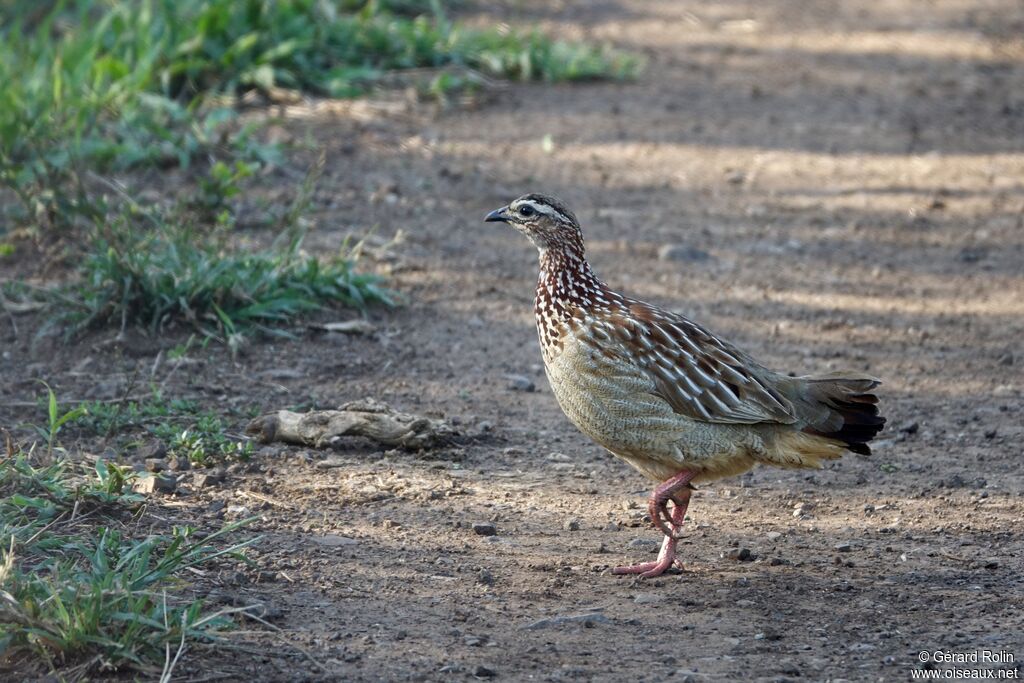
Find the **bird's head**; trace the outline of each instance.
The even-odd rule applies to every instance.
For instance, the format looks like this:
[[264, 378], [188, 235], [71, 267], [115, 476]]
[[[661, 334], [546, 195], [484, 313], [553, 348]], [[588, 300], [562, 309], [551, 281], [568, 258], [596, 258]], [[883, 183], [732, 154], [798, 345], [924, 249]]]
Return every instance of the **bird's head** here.
[[523, 196], [502, 207], [487, 214], [484, 221], [507, 223], [527, 236], [540, 251], [570, 250], [582, 252], [583, 245], [581, 229], [575, 215], [560, 201], [552, 197], [540, 194], [532, 193]]

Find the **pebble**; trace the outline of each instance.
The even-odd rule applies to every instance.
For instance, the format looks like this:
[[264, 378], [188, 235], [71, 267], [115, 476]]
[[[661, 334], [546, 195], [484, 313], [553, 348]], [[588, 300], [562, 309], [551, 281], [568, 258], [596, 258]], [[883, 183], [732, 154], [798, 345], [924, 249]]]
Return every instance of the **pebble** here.
[[710, 260], [712, 257], [708, 252], [688, 245], [680, 244], [668, 244], [658, 248], [658, 259], [662, 261], [691, 262], [701, 262]]
[[527, 376], [515, 374], [509, 374], [504, 376], [507, 380], [507, 388], [512, 391], [533, 392], [536, 390], [535, 383]]
[[144, 461], [153, 458], [161, 459], [167, 456], [167, 448], [161, 441], [153, 440], [139, 448], [135, 455], [136, 458]]
[[757, 556], [751, 552], [749, 548], [733, 548], [720, 554], [722, 558], [740, 562], [753, 561]]
[[321, 537], [314, 537], [312, 540], [320, 545], [327, 547], [340, 547], [358, 544], [358, 540], [345, 536], [334, 534], [327, 534]]
[[472, 525], [472, 529], [477, 535], [486, 536], [495, 536], [497, 533], [497, 529], [495, 524], [490, 522], [477, 522]]
[[579, 521], [575, 519], [570, 519], [563, 524], [563, 528], [567, 531], [575, 531], [580, 530], [581, 526]]
[[211, 473], [207, 473], [195, 472], [192, 477], [192, 483], [195, 488], [207, 488], [213, 486], [219, 482], [220, 478]]
[[604, 624], [611, 623], [611, 620], [605, 615], [598, 613], [583, 613], [585, 614], [564, 615], [560, 615], [539, 620], [524, 627], [527, 630], [535, 630], [552, 627], [561, 626], [567, 624], [581, 624], [588, 628], [598, 624]]
[[169, 469], [173, 471], [186, 471], [191, 469], [191, 463], [187, 457], [183, 456], [173, 456], [168, 460]]
[[766, 534], [767, 540], [774, 541], [778, 539], [782, 536], [782, 533], [777, 531], [771, 531]]
[[146, 470], [152, 472], [161, 472], [169, 468], [167, 460], [161, 457], [151, 457], [144, 460]]
[[473, 676], [479, 678], [489, 678], [494, 677], [497, 675], [496, 671], [483, 665], [479, 665], [474, 669]]
[[916, 421], [907, 421], [900, 425], [898, 429], [899, 432], [909, 434], [916, 434], [919, 430], [919, 423]]
[[174, 476], [157, 475], [141, 477], [134, 482], [133, 489], [138, 492], [145, 494], [151, 494], [156, 492], [165, 493], [171, 493], [175, 491], [177, 486], [177, 480]]
[[656, 604], [663, 601], [663, 597], [656, 593], [637, 593], [634, 598], [634, 603], [639, 604]]
[[842, 542], [835, 545], [834, 548], [835, 551], [841, 553], [846, 553], [851, 552], [852, 548], [852, 544], [846, 542]]

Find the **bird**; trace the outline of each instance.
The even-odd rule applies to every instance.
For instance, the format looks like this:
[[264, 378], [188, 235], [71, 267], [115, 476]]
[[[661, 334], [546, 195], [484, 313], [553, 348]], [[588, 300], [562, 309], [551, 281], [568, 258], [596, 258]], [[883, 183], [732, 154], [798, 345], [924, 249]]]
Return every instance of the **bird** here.
[[848, 451], [870, 456], [870, 442], [885, 425], [874, 390], [881, 380], [856, 371], [795, 376], [770, 370], [724, 339], [686, 317], [616, 292], [597, 276], [587, 259], [579, 220], [562, 201], [544, 194], [531, 192], [485, 215], [484, 221], [506, 223], [527, 237], [539, 251], [539, 271], [533, 307], [543, 363], [552, 392], [565, 415], [582, 433], [656, 483], [647, 503], [651, 522], [664, 536], [656, 561], [612, 568], [613, 574], [654, 578], [681, 564], [676, 551], [694, 485], [744, 473], [759, 464], [790, 468], [816, 468]]

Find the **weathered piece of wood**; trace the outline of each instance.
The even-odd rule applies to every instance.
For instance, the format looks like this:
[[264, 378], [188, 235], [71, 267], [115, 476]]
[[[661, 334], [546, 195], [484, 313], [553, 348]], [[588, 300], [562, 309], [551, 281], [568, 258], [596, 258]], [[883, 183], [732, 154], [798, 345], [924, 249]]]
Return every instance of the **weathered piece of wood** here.
[[371, 399], [365, 399], [345, 404], [338, 409], [299, 413], [283, 410], [261, 416], [251, 421], [246, 429], [246, 433], [257, 438], [263, 443], [284, 442], [321, 448], [330, 445], [337, 439], [343, 437], [365, 437], [388, 447], [399, 447], [409, 450], [431, 449], [449, 444], [457, 433], [447, 421], [394, 411], [387, 404]]

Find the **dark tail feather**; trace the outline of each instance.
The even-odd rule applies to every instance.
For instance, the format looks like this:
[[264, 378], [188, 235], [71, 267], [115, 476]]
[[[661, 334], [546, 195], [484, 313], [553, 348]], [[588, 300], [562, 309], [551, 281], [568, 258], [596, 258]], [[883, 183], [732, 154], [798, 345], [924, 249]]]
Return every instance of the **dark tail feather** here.
[[881, 381], [868, 377], [853, 378], [852, 377], [804, 377], [808, 381], [807, 388], [808, 397], [818, 403], [819, 419], [811, 421], [804, 431], [843, 442], [850, 451], [870, 456], [871, 450], [868, 444], [884, 427], [887, 419], [879, 414], [877, 395], [870, 393]]

